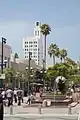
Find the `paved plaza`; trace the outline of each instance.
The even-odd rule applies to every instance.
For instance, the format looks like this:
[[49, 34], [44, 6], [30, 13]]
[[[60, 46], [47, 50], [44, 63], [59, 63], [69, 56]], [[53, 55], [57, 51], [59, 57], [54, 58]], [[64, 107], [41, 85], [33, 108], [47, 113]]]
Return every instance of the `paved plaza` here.
[[72, 108], [72, 114], [70, 115], [68, 115], [68, 107], [64, 108], [66, 107], [63, 108], [59, 107], [50, 107], [42, 108], [41, 113], [42, 114], [39, 114], [39, 110], [38, 107], [35, 107], [29, 106], [24, 103], [20, 106], [17, 106], [17, 104], [14, 104], [13, 109], [13, 113], [14, 114], [10, 115], [10, 107], [5, 107], [4, 110], [4, 120], [44, 120], [42, 119], [47, 120], [78, 120], [79, 113], [80, 109], [80, 105], [78, 104], [76, 107]]
[[16, 104], [13, 105], [13, 110], [12, 110], [13, 112], [11, 116], [10, 111], [10, 107], [4, 107], [4, 120], [44, 120], [42, 119], [47, 120], [80, 120], [80, 119], [78, 119], [79, 114], [80, 110], [80, 104], [79, 104], [71, 109], [71, 113], [73, 114], [69, 115], [68, 112], [68, 107], [58, 107], [60, 106], [56, 107], [57, 106], [47, 107], [41, 108], [41, 115], [39, 112], [39, 105], [37, 104], [38, 105], [33, 104], [30, 106], [29, 107], [26, 103], [26, 99], [24, 97], [24, 104], [23, 102], [21, 106], [19, 106]]

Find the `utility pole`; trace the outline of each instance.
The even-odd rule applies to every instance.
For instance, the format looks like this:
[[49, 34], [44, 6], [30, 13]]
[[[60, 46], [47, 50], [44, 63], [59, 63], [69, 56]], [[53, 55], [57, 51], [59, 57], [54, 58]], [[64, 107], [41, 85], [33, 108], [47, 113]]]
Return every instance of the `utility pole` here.
[[2, 52], [1, 65], [1, 72], [3, 75], [3, 45], [6, 44], [6, 39], [2, 37]]
[[[4, 108], [3, 107], [3, 100], [1, 95], [1, 91], [0, 94], [0, 120], [3, 120], [4, 113], [4, 109], [3, 111]], [[6, 39], [2, 37], [2, 52], [1, 65], [1, 72], [3, 75], [3, 45], [6, 44]], [[2, 83], [3, 85], [3, 80], [1, 78]], [[2, 85], [1, 84], [1, 86], [2, 86]]]
[[28, 96], [30, 93], [30, 83], [29, 85], [30, 81], [30, 65], [31, 57], [32, 53], [30, 51], [29, 53], [29, 60], [28, 73]]

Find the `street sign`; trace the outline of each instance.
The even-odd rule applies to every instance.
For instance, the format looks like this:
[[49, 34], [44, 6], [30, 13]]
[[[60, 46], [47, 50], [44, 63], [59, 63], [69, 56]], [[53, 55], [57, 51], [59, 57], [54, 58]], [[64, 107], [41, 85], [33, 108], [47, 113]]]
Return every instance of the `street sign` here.
[[0, 79], [5, 79], [5, 74], [0, 74]]

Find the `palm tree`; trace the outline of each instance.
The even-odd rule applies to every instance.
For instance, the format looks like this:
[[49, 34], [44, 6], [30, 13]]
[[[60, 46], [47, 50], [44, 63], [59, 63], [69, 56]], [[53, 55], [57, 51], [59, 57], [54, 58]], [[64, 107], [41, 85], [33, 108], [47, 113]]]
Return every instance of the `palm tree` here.
[[67, 51], [65, 49], [61, 49], [59, 52], [59, 54], [61, 62], [61, 64], [63, 59], [64, 59], [64, 61], [67, 56]]
[[46, 69], [46, 39], [47, 35], [49, 35], [51, 30], [50, 26], [47, 24], [42, 24], [40, 28], [41, 28], [41, 32], [44, 36], [44, 55], [45, 67]]
[[52, 43], [49, 48], [48, 51], [48, 55], [49, 53], [50, 57], [53, 57], [53, 65], [55, 65], [55, 57], [58, 57], [59, 55], [59, 49], [57, 45]]

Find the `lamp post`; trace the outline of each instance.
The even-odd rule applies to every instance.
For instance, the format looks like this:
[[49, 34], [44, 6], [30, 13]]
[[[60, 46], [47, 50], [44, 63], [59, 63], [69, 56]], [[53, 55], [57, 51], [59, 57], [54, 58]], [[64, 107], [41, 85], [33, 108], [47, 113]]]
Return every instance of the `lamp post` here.
[[2, 37], [2, 54], [1, 65], [1, 71], [3, 75], [3, 45], [6, 44], [6, 39]]
[[26, 69], [28, 72], [28, 94], [29, 96], [30, 88], [30, 77], [34, 76], [32, 75], [30, 75], [30, 70], [34, 69], [31, 67], [26, 67]]
[[[0, 110], [0, 120], [3, 120], [4, 111], [3, 108], [3, 101], [1, 96], [1, 92], [0, 95], [0, 107], [1, 105]], [[1, 72], [3, 75], [3, 44], [6, 44], [6, 39], [2, 37], [2, 52], [1, 65]]]
[[31, 57], [32, 53], [30, 51], [29, 53], [29, 60], [28, 73], [28, 96], [30, 93], [30, 84], [29, 86], [30, 78], [30, 65]]
[[46, 73], [45, 66], [45, 60], [43, 60], [43, 77], [44, 89], [44, 93], [45, 91], [45, 79], [44, 74]]

